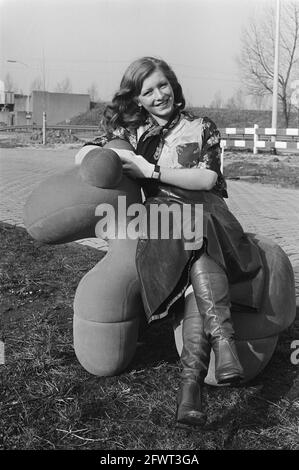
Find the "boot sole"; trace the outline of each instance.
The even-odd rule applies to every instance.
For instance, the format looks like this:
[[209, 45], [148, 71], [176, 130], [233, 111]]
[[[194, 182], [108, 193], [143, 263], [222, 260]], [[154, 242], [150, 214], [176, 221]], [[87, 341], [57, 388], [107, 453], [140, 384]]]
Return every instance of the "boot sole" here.
[[232, 375], [228, 375], [218, 378], [216, 378], [217, 383], [220, 385], [224, 384], [228, 384], [235, 385], [240, 383], [244, 378], [244, 376], [238, 375], [240, 376]]
[[187, 418], [183, 421], [178, 421], [177, 418], [177, 414], [176, 417], [176, 423], [175, 428], [178, 429], [189, 429], [192, 427], [202, 427], [206, 424], [207, 418], [207, 417], [204, 413], [201, 418], [193, 418], [191, 417]]
[[175, 429], [189, 430], [193, 428], [203, 428], [206, 423], [206, 421], [205, 421], [201, 423], [198, 422], [194, 423], [181, 423], [177, 422], [175, 425]]

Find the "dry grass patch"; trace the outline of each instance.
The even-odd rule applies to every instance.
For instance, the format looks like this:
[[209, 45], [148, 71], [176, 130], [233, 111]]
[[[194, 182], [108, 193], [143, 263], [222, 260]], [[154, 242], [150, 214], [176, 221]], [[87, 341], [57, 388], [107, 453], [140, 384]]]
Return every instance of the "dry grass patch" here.
[[32, 240], [23, 229], [0, 223], [0, 238], [1, 254], [0, 277], [1, 339], [5, 341], [6, 363], [0, 366], [0, 449], [123, 449], [163, 450], [238, 449], [299, 449], [298, 422], [299, 413], [298, 392], [298, 368], [290, 363], [290, 344], [298, 335], [298, 321], [282, 335], [277, 349], [268, 367], [254, 382], [239, 388], [220, 388], [206, 387], [205, 396], [210, 418], [204, 430], [174, 431], [175, 397], [179, 382], [179, 361], [175, 347], [171, 326], [168, 321], [152, 325], [141, 339], [134, 358], [128, 369], [117, 377], [94, 377], [82, 369], [75, 356], [72, 344], [72, 306], [75, 290], [80, 279], [104, 254], [78, 244], [46, 246]]

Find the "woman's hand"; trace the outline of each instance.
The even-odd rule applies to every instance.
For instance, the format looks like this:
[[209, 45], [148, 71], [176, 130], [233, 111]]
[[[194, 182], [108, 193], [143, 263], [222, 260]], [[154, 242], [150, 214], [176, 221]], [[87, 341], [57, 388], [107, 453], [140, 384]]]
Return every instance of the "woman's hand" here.
[[[168, 168], [160, 167], [160, 181], [163, 183], [173, 185], [183, 189], [196, 190], [211, 190], [214, 186], [217, 180], [217, 173], [211, 170], [202, 168]], [[137, 155], [132, 151], [112, 148], [119, 156], [123, 165], [123, 173], [133, 178], [151, 178], [155, 167], [154, 164], [149, 163], [144, 157]]]
[[154, 165], [148, 162], [145, 158], [140, 155], [136, 155], [133, 151], [127, 150], [118, 149], [110, 148], [114, 151], [119, 155], [122, 163], [123, 173], [128, 176], [132, 178], [150, 178], [154, 170]]

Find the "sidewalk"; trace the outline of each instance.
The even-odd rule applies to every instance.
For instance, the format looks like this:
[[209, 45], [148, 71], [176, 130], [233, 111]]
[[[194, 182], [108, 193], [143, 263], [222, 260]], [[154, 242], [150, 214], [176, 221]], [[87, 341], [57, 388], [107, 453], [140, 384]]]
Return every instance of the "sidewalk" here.
[[[6, 223], [23, 227], [23, 208], [26, 201], [31, 192], [45, 179], [55, 174], [59, 174], [73, 166], [75, 156], [79, 149], [74, 146], [67, 147], [62, 145], [60, 148], [53, 148], [41, 149], [40, 147], [7, 149], [0, 148], [0, 220]], [[92, 246], [98, 249], [106, 249], [107, 245], [103, 240], [96, 239], [82, 240], [78, 241], [79, 243]]]
[[[240, 222], [245, 231], [254, 232], [269, 238], [278, 243], [288, 255], [295, 273], [297, 295], [299, 299], [299, 191], [294, 189], [288, 189], [270, 186], [257, 183], [251, 183], [236, 181], [228, 181], [229, 198], [227, 204], [232, 212]], [[74, 157], [79, 148], [62, 146], [58, 149], [25, 148], [5, 149], [0, 149], [0, 221], [19, 226], [23, 226], [22, 214], [25, 201], [33, 189], [44, 179], [56, 173], [60, 173], [73, 165]], [[97, 239], [90, 239], [78, 242], [100, 249], [106, 249], [106, 243]]]

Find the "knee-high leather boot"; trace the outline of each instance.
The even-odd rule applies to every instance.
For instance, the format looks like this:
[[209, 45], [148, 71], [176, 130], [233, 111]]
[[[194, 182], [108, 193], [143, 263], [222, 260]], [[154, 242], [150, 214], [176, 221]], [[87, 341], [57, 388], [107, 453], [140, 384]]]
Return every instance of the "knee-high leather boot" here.
[[211, 346], [204, 332], [204, 325], [203, 318], [198, 309], [194, 296], [188, 295], [186, 299], [182, 333], [183, 339], [183, 348], [181, 356], [182, 373], [181, 374], [181, 383], [177, 398], [177, 413], [176, 415], [177, 427], [196, 426], [201, 426], [205, 424], [207, 416], [203, 409], [202, 400], [202, 389], [209, 365]]
[[234, 341], [234, 331], [231, 318], [229, 292], [229, 287], [227, 277], [223, 269], [206, 254], [204, 252], [194, 263], [192, 267], [193, 271], [191, 279], [198, 308], [204, 319], [204, 328], [213, 349], [215, 356], [215, 376], [216, 380], [219, 384], [239, 382], [244, 376], [244, 372], [239, 360]]

